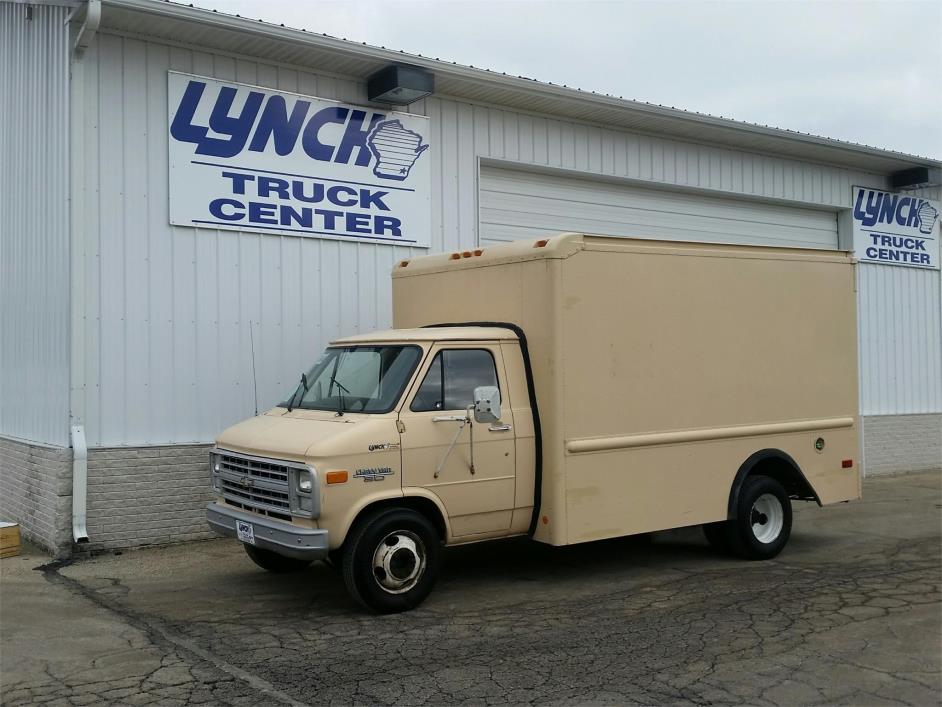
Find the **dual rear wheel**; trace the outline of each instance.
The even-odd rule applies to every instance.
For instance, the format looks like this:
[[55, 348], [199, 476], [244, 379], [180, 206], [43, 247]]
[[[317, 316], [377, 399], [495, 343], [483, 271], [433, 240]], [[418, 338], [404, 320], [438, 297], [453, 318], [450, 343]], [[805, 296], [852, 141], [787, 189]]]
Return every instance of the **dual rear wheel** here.
[[771, 559], [779, 554], [789, 539], [792, 522], [792, 512], [790, 498], [780, 483], [771, 477], [757, 475], [747, 477], [738, 498], [735, 517], [729, 520], [703, 525], [704, 534], [711, 545], [720, 550], [751, 560]]

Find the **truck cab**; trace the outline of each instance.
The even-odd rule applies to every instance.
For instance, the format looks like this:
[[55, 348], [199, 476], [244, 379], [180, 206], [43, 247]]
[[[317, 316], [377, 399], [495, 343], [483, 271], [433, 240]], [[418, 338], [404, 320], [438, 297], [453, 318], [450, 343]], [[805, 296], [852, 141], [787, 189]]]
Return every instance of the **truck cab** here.
[[328, 559], [342, 566], [349, 589], [363, 604], [380, 611], [400, 610], [416, 605], [431, 588], [442, 544], [456, 544], [527, 533], [533, 512], [535, 439], [524, 356], [518, 335], [508, 327], [462, 326], [392, 330], [334, 340], [303, 376], [298, 386], [277, 407], [223, 431], [210, 458], [215, 499], [206, 512], [210, 524], [217, 532], [239, 538], [256, 564], [278, 573], [302, 568], [315, 559]]

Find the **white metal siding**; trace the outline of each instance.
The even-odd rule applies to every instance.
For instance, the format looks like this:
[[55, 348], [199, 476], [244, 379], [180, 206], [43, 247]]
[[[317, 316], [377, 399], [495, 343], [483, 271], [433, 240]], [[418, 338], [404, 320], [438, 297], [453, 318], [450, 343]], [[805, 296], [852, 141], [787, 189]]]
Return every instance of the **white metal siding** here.
[[[859, 267], [858, 319], [859, 325], [861, 389], [861, 415], [892, 415], [942, 412], [942, 271], [863, 263]], [[942, 200], [942, 187], [908, 190], [913, 195], [935, 200]]]
[[68, 444], [69, 386], [69, 307], [68, 116], [68, 32], [65, 23], [68, 7], [0, 3], [0, 168], [0, 435], [64, 446]]
[[821, 248], [837, 248], [837, 211], [777, 205], [740, 198], [710, 196], [682, 191], [646, 188], [612, 182], [482, 166], [480, 178], [480, 224], [482, 244], [538, 237], [564, 231], [588, 232], [593, 234], [675, 240]]
[[[168, 170], [166, 72], [170, 69], [364, 104], [364, 84], [309, 71], [110, 34], [100, 34], [86, 55], [84, 213], [87, 291], [86, 420], [90, 445], [110, 445], [210, 441], [221, 429], [253, 412], [249, 323], [253, 321], [260, 409], [272, 405], [294, 385], [297, 377], [330, 338], [389, 325], [391, 317], [389, 275], [393, 262], [426, 250], [168, 226]], [[882, 177], [820, 165], [638, 135], [435, 97], [414, 104], [409, 110], [432, 118], [432, 251], [473, 247], [478, 241], [477, 160], [483, 158], [714, 190], [721, 194], [744, 193], [832, 206], [849, 206], [852, 184], [884, 186]]]

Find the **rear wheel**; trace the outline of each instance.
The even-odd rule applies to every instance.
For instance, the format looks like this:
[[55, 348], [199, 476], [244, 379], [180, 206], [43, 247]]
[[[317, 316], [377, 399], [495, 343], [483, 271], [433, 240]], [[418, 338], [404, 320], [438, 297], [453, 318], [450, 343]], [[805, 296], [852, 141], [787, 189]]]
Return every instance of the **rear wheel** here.
[[792, 522], [792, 512], [790, 499], [781, 484], [776, 480], [766, 476], [749, 476], [745, 481], [738, 500], [736, 518], [727, 522], [726, 535], [731, 550], [742, 558], [753, 560], [771, 559], [779, 554], [789, 539]]
[[310, 565], [309, 561], [289, 557], [278, 554], [274, 552], [243, 543], [244, 548], [246, 553], [253, 562], [260, 567], [270, 572], [278, 574], [283, 574], [297, 572], [305, 569]]
[[343, 554], [343, 576], [349, 592], [362, 605], [379, 613], [394, 613], [414, 608], [426, 598], [434, 585], [440, 568], [441, 548], [440, 539], [433, 525], [422, 515], [412, 510], [394, 508], [380, 511], [366, 518], [352, 530]]

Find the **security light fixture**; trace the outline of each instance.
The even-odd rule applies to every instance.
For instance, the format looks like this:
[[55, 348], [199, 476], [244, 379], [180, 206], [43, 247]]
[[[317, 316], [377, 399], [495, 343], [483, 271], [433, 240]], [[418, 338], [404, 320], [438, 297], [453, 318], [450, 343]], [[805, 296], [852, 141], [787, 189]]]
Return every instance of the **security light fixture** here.
[[370, 76], [367, 80], [367, 89], [368, 99], [373, 102], [402, 106], [408, 105], [433, 93], [434, 89], [434, 74], [418, 67], [403, 65], [390, 65]]
[[932, 186], [936, 186], [942, 183], [942, 169], [937, 168], [919, 167], [915, 167], [909, 169], [898, 171], [890, 175], [891, 188], [910, 188]]

